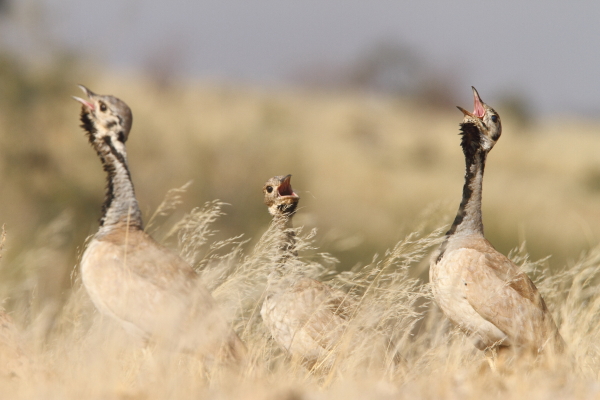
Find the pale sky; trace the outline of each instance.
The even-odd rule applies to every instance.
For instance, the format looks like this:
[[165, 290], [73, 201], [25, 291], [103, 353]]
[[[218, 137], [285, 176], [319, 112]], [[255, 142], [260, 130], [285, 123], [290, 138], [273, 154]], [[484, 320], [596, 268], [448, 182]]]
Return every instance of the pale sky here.
[[[469, 86], [476, 86], [486, 101], [513, 91], [521, 92], [541, 115], [576, 114], [600, 117], [600, 2], [586, 1], [519, 0], [485, 1], [466, 0], [430, 1], [303, 0], [299, 1], [269, 0], [252, 1], [248, 0], [129, 0], [12, 0], [17, 6], [21, 24], [26, 21], [38, 30], [38, 35], [56, 44], [114, 68], [143, 69], [150, 59], [167, 57], [177, 65], [177, 72], [194, 77], [247, 82], [258, 84], [286, 84], [297, 72], [315, 65], [344, 65], [353, 61], [363, 51], [381, 40], [394, 41], [409, 46], [437, 71], [465, 86], [465, 98], [470, 95]], [[26, 35], [12, 24], [0, 20], [0, 33], [10, 44], [27, 44]]]

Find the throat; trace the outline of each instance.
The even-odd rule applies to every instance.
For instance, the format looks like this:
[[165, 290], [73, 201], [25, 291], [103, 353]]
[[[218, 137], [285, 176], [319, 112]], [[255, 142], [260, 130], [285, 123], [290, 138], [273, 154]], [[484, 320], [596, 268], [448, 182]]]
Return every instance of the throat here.
[[104, 169], [107, 174], [107, 184], [105, 198], [102, 208], [102, 216], [100, 220], [101, 231], [107, 231], [113, 229], [118, 226], [133, 229], [143, 229], [143, 225], [141, 213], [135, 194], [134, 187], [132, 182], [125, 155], [116, 150], [109, 138], [103, 142], [103, 149], [98, 151], [102, 161]]
[[289, 261], [297, 257], [296, 244], [296, 234], [293, 228], [291, 216], [285, 215], [277, 215], [274, 218], [267, 234], [273, 235], [276, 240], [276, 247], [274, 246], [275, 255], [271, 260], [271, 271], [268, 277], [269, 282], [278, 281], [286, 275], [289, 271], [290, 263]]
[[288, 215], [286, 214], [274, 218], [273, 223], [275, 226], [277, 233], [280, 237], [280, 245], [279, 247], [281, 259], [282, 262], [286, 260], [291, 256], [297, 256], [297, 253], [295, 249], [296, 243], [296, 234], [293, 228], [292, 219], [292, 214]]
[[448, 236], [456, 234], [478, 234], [483, 236], [484, 233], [483, 228], [481, 208], [482, 198], [482, 186], [486, 155], [484, 151], [479, 150], [471, 154], [465, 154], [466, 164], [465, 182], [463, 188], [463, 196], [457, 214], [451, 227], [447, 234]]

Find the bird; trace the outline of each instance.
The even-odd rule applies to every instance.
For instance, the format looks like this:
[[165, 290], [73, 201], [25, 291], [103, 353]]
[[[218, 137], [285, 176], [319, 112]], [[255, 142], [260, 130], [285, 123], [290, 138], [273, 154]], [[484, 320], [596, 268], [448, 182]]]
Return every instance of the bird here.
[[458, 106], [464, 117], [460, 125], [461, 145], [465, 157], [466, 169], [462, 200], [455, 218], [438, 249], [433, 252], [430, 261], [430, 281], [434, 299], [447, 317], [471, 338], [476, 348], [485, 352], [492, 351], [492, 356], [512, 350], [522, 354], [561, 353], [565, 345], [551, 314], [535, 284], [520, 268], [507, 257], [496, 250], [484, 236], [481, 207], [483, 175], [487, 156], [501, 136], [502, 128], [499, 113], [483, 102], [477, 90], [473, 86], [474, 109], [472, 113]]
[[264, 202], [273, 218], [271, 223], [275, 234], [279, 235], [277, 247], [277, 255], [273, 263], [273, 268], [268, 277], [267, 289], [261, 310], [261, 316], [275, 341], [288, 352], [299, 357], [309, 368], [313, 368], [318, 361], [322, 360], [326, 364], [331, 364], [333, 360], [327, 357], [334, 349], [344, 333], [345, 327], [352, 313], [354, 302], [347, 294], [319, 281], [293, 273], [291, 263], [297, 257], [296, 244], [296, 235], [293, 229], [292, 218], [296, 212], [300, 197], [293, 190], [291, 184], [291, 175], [273, 177], [266, 182], [263, 188]]
[[266, 182], [263, 188], [264, 202], [273, 218], [271, 228], [265, 235], [272, 234], [279, 235], [276, 245], [277, 254], [272, 263], [272, 269], [268, 277], [267, 288], [261, 310], [261, 316], [273, 339], [287, 352], [299, 358], [309, 369], [331, 368], [336, 361], [336, 349], [352, 347], [353, 339], [349, 324], [358, 307], [357, 301], [347, 293], [314, 279], [302, 276], [302, 272], [294, 271], [294, 263], [297, 259], [296, 236], [292, 222], [300, 199], [291, 186], [291, 175], [273, 177]]
[[207, 360], [239, 362], [244, 359], [246, 352], [245, 346], [226, 321], [209, 291], [198, 281], [198, 275], [191, 266], [175, 253], [157, 242], [143, 230], [142, 216], [136, 197], [127, 159], [126, 142], [129, 136], [133, 119], [131, 110], [125, 102], [111, 95], [98, 95], [81, 84], [80, 87], [88, 99], [73, 96], [81, 105], [81, 125], [98, 156], [107, 175], [107, 186], [98, 231], [89, 242], [82, 256], [80, 264], [82, 282], [95, 306], [100, 313], [117, 321], [129, 332], [144, 339], [152, 339], [175, 347], [179, 350], [198, 353]]

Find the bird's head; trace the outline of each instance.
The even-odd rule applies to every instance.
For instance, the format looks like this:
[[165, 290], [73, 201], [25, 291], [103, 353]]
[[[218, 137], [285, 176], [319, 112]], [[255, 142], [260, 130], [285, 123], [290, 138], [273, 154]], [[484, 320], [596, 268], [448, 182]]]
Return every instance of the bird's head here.
[[127, 140], [132, 124], [132, 114], [130, 108], [122, 101], [114, 96], [106, 95], [97, 95], [83, 85], [78, 85], [87, 96], [88, 100], [73, 96], [73, 98], [82, 104], [81, 118], [82, 126], [89, 136], [90, 141], [93, 143], [99, 140], [110, 140], [114, 146], [123, 146]]
[[460, 107], [457, 108], [464, 114], [464, 118], [461, 124], [461, 128], [463, 137], [463, 148], [466, 150], [465, 146], [474, 147], [476, 146], [487, 152], [491, 150], [500, 137], [502, 132], [501, 120], [497, 112], [482, 101], [476, 89], [472, 87], [474, 99], [474, 110], [472, 113]]
[[293, 215], [296, 210], [300, 198], [293, 190], [290, 182], [291, 178], [291, 174], [284, 176], [276, 176], [268, 180], [263, 187], [264, 198], [264, 202], [268, 207], [270, 214], [274, 216], [281, 216], [285, 215], [289, 216]]

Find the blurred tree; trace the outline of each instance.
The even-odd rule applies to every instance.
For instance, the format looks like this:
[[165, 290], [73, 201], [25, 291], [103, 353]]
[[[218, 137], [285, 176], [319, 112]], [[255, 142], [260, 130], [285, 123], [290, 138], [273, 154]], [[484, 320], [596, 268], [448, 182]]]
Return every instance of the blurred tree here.
[[154, 49], [148, 53], [147, 57], [143, 60], [143, 67], [145, 74], [153, 83], [158, 90], [164, 92], [168, 90], [179, 76], [181, 76], [185, 67], [186, 55], [184, 38], [173, 37], [165, 38], [160, 42], [155, 44]]
[[455, 89], [459, 74], [455, 70], [449, 71], [447, 65], [442, 72], [422, 58], [416, 50], [395, 40], [381, 40], [371, 45], [346, 66], [337, 66], [324, 63], [317, 63], [303, 69], [295, 75], [295, 79], [299, 84], [311, 87], [338, 89], [349, 88], [413, 98], [426, 106], [441, 107], [446, 107], [454, 105], [456, 100]]
[[418, 56], [412, 49], [393, 41], [382, 41], [366, 50], [349, 69], [347, 80], [348, 85], [361, 88], [387, 92], [403, 95], [413, 95], [424, 78], [424, 71], [423, 64]]

